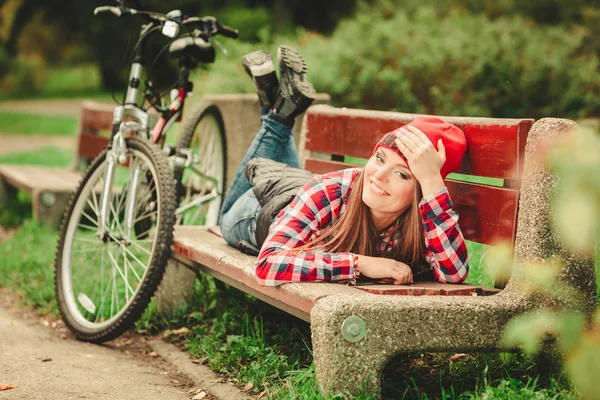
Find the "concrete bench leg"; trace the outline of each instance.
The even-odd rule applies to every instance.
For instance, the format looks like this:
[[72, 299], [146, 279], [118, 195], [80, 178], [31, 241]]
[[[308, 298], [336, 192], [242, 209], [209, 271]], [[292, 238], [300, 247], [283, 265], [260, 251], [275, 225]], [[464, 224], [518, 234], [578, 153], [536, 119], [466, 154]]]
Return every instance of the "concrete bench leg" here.
[[15, 198], [17, 194], [17, 189], [12, 186], [5, 181], [5, 180], [0, 177], [0, 207], [5, 207], [8, 203], [10, 200]]
[[33, 217], [42, 224], [58, 229], [60, 228], [63, 218], [71, 197], [73, 193], [67, 192], [52, 192], [40, 190], [32, 192], [32, 203]]
[[177, 260], [169, 259], [162, 281], [155, 295], [155, 299], [159, 311], [167, 314], [171, 314], [183, 303], [187, 301], [192, 297], [194, 289], [194, 284], [196, 277], [196, 273]]
[[[353, 314], [326, 298], [318, 301], [311, 311], [311, 325], [313, 352], [317, 379], [324, 393], [328, 392], [332, 394], [342, 393], [346, 397], [354, 397], [362, 393], [366, 395], [370, 394], [378, 400], [381, 396], [381, 377], [385, 365], [392, 356], [383, 348], [372, 348], [368, 341], [360, 338], [368, 331], [369, 335], [378, 334], [371, 328], [363, 329], [362, 320], [355, 315], [353, 319], [347, 320]], [[357, 342], [351, 342], [343, 337], [342, 330], [345, 336]]]

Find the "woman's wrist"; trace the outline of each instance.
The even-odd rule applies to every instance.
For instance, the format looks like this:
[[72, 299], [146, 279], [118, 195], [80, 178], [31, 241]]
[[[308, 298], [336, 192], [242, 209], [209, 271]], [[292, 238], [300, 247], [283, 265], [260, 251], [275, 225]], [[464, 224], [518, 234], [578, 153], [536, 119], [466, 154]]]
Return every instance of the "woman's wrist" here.
[[438, 192], [445, 187], [445, 183], [440, 174], [436, 176], [432, 176], [418, 181], [421, 187], [423, 197], [426, 197], [430, 195]]
[[359, 255], [357, 254], [353, 254], [353, 273], [349, 283], [351, 285], [356, 285], [357, 280], [360, 278], [359, 263]]

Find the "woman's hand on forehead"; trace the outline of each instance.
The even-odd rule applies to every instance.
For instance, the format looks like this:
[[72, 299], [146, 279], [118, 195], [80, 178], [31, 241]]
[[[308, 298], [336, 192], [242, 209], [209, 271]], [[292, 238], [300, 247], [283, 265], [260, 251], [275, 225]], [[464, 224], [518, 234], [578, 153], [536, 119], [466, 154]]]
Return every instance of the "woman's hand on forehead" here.
[[[422, 187], [424, 197], [426, 192], [434, 192], [440, 189], [444, 186], [440, 171], [445, 162], [446, 158], [445, 148], [442, 139], [439, 139], [437, 145], [439, 150], [436, 150], [429, 138], [419, 129], [410, 125], [398, 129], [395, 133], [395, 143], [406, 158], [408, 164], [411, 171]], [[441, 187], [437, 187], [441, 183]]]

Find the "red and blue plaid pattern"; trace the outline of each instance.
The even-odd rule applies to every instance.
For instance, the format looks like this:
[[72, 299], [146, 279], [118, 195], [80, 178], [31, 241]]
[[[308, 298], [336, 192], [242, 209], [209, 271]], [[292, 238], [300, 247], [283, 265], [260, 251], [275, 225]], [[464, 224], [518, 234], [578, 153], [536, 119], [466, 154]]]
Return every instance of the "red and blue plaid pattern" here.
[[[258, 283], [265, 286], [275, 286], [290, 282], [325, 281], [338, 281], [351, 279], [354, 273], [354, 254], [347, 252], [332, 253], [320, 250], [290, 251], [319, 236], [322, 231], [337, 221], [345, 209], [345, 203], [360, 169], [353, 168], [314, 177], [305, 185], [291, 203], [278, 214], [271, 226], [258, 258], [255, 271]], [[452, 203], [445, 187], [439, 192], [423, 199], [420, 204], [420, 211], [424, 223], [427, 248], [425, 257], [433, 269], [434, 275], [440, 282], [458, 283], [464, 281], [468, 273], [467, 254], [463, 236], [458, 225], [458, 216], [452, 208]], [[383, 234], [378, 244], [378, 254], [384, 254], [396, 244], [390, 234]]]

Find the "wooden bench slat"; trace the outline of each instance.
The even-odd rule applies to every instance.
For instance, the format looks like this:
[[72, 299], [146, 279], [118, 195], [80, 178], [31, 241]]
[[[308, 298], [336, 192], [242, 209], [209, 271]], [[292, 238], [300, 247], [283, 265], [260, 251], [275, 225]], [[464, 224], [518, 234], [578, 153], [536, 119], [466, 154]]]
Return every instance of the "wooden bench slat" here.
[[[369, 158], [372, 154], [372, 149], [382, 135], [412, 121], [418, 115], [412, 114], [337, 108], [321, 105], [313, 107], [306, 113], [304, 150], [363, 158]], [[524, 141], [533, 121], [529, 119], [502, 119], [455, 117], [439, 117], [460, 127], [465, 133], [468, 143], [468, 149], [461, 168], [458, 172], [473, 175], [506, 179], [519, 179], [523, 161]]]
[[214, 229], [200, 226], [177, 226], [174, 233], [173, 256], [181, 262], [206, 273], [291, 314], [310, 322], [310, 311], [317, 300], [330, 295], [350, 295], [354, 296], [377, 295], [406, 295], [410, 296], [433, 295], [456, 296], [489, 295], [498, 292], [493, 289], [470, 285], [443, 284], [438, 282], [423, 282], [410, 285], [370, 285], [351, 287], [345, 285], [330, 283], [289, 283], [276, 287], [266, 287], [258, 285], [254, 273], [255, 257], [246, 255], [229, 245], [217, 234], [213, 233]]
[[79, 157], [90, 159], [94, 159], [107, 145], [109, 141], [109, 139], [105, 137], [99, 136], [97, 134], [87, 133], [81, 133], [79, 137], [77, 153], [78, 153]]
[[81, 179], [81, 174], [71, 170], [56, 168], [34, 166], [18, 165], [0, 165], [0, 177], [5, 180], [11, 185], [25, 191], [32, 192], [35, 190], [45, 190], [53, 192], [73, 192]]
[[90, 102], [87, 101], [83, 103], [80, 115], [80, 124], [82, 132], [92, 133], [96, 133], [99, 131], [106, 131], [110, 132], [112, 129], [112, 123], [114, 106], [113, 105]]
[[357, 289], [365, 291], [369, 293], [381, 295], [399, 295], [422, 296], [434, 295], [449, 296], [469, 296], [492, 295], [500, 292], [500, 289], [486, 288], [480, 286], [464, 284], [445, 284], [437, 282], [418, 282], [411, 285], [374, 285], [356, 286]]
[[453, 207], [460, 219], [459, 224], [465, 239], [485, 244], [494, 244], [500, 241], [507, 241], [514, 243], [516, 232], [516, 223], [519, 191], [515, 190], [471, 183], [446, 180], [445, 182], [453, 203]]
[[[516, 215], [519, 196], [519, 190], [502, 188], [472, 183], [454, 181], [449, 179], [445, 181], [456, 211], [460, 217], [460, 226], [464, 236], [468, 240], [486, 244], [492, 244], [501, 240], [513, 242], [515, 237]], [[347, 168], [353, 166], [342, 162], [321, 160], [310, 158], [306, 160], [305, 168], [313, 173], [320, 174]]]
[[203, 267], [204, 271], [231, 285], [302, 319], [310, 322], [310, 311], [317, 300], [328, 295], [342, 294], [358, 296], [364, 296], [370, 294], [348, 286], [337, 284], [327, 284], [327, 288], [323, 291], [325, 283], [290, 283], [277, 287], [265, 287], [258, 284], [254, 274], [254, 265], [257, 257], [249, 256], [230, 246], [220, 237], [208, 231], [207, 227], [197, 226], [177, 226], [174, 235], [173, 249], [180, 261], [191, 260]]

